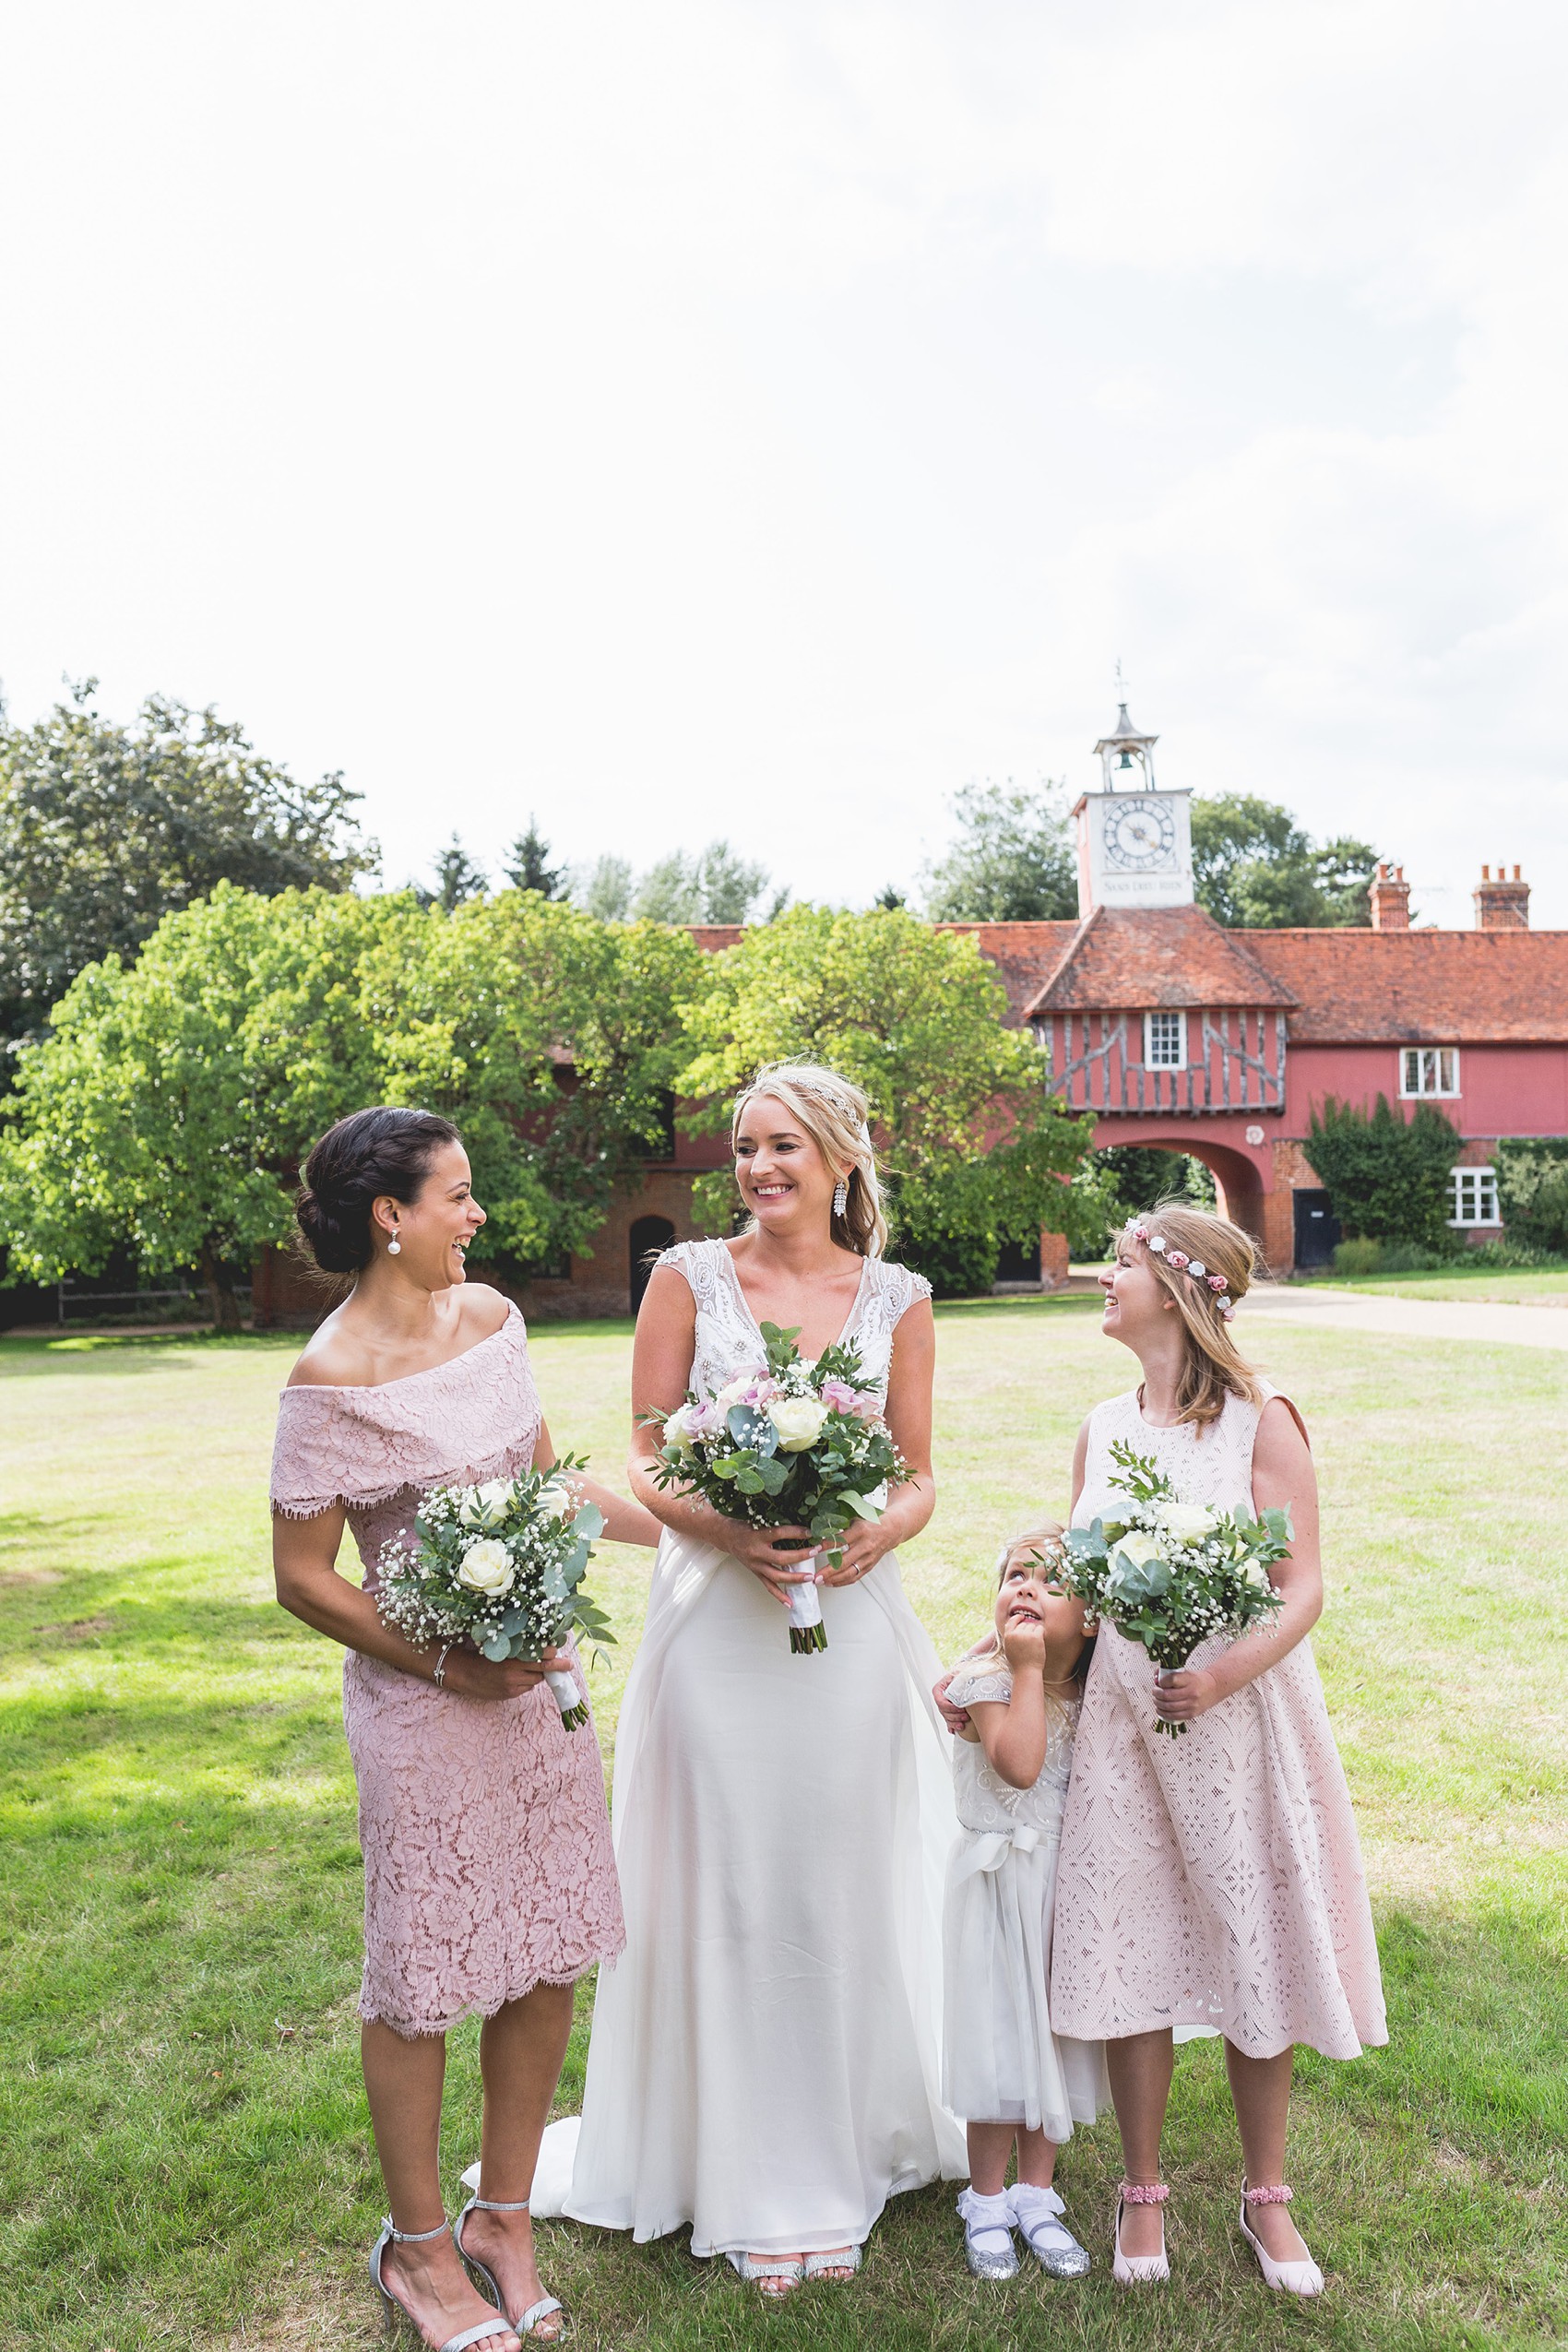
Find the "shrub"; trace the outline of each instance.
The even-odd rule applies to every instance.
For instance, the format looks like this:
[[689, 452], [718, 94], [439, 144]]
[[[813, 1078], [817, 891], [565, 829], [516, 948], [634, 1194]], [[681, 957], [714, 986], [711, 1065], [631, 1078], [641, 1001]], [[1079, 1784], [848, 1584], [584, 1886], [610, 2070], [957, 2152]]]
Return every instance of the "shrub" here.
[[1434, 1105], [1420, 1103], [1408, 1121], [1380, 1093], [1372, 1114], [1331, 1097], [1312, 1116], [1309, 1155], [1347, 1239], [1369, 1238], [1447, 1252], [1455, 1246], [1450, 1226], [1451, 1170], [1458, 1159], [1461, 1139], [1452, 1123]]
[[1365, 1277], [1374, 1275], [1384, 1269], [1384, 1246], [1381, 1241], [1369, 1237], [1358, 1237], [1339, 1241], [1332, 1252], [1334, 1272], [1349, 1277]]
[[1500, 1205], [1511, 1241], [1549, 1254], [1568, 1254], [1568, 1138], [1503, 1139], [1496, 1152]]
[[1462, 1243], [1458, 1251], [1430, 1249], [1418, 1244], [1396, 1243], [1384, 1246], [1382, 1252], [1380, 1272], [1394, 1275], [1439, 1271], [1450, 1267], [1456, 1256], [1468, 1254]]
[[995, 1281], [1001, 1248], [996, 1234], [973, 1230], [929, 1230], [918, 1233], [906, 1226], [900, 1253], [906, 1265], [930, 1280], [935, 1296], [941, 1300], [989, 1295]]

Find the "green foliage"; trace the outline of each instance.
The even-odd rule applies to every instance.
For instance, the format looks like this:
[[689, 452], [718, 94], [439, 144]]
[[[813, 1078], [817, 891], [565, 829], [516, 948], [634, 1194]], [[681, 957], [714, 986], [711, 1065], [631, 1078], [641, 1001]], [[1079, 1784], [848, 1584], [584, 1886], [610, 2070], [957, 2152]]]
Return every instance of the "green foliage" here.
[[[860, 913], [802, 907], [747, 934], [735, 947], [706, 961], [702, 987], [683, 1008], [694, 1052], [677, 1081], [681, 1092], [706, 1104], [695, 1124], [722, 1130], [731, 1097], [761, 1063], [797, 1054], [826, 1060], [853, 1077], [867, 1090], [879, 1139], [899, 1178], [892, 1209], [900, 1250], [911, 1264], [968, 1289], [986, 1252], [992, 1272], [1002, 1239], [1031, 1241], [1043, 1225], [1059, 1230], [1067, 1213], [1065, 1183], [1090, 1147], [1094, 1121], [1073, 1117], [1045, 1087], [1038, 1049], [1027, 1032], [1004, 1027], [1007, 1004], [1001, 980], [969, 937], [940, 932], [902, 910], [876, 909]], [[969, 1254], [959, 1268], [956, 1237]]]
[[1381, 1241], [1366, 1236], [1352, 1238], [1342, 1240], [1335, 1245], [1332, 1261], [1334, 1271], [1339, 1275], [1357, 1277], [1370, 1277], [1383, 1270], [1385, 1247]]
[[95, 681], [87, 680], [30, 729], [0, 726], [0, 1036], [35, 1035], [77, 973], [113, 952], [130, 958], [167, 913], [208, 896], [221, 880], [266, 895], [313, 885], [340, 892], [376, 863], [376, 847], [360, 837], [353, 809], [360, 798], [335, 774], [303, 785], [255, 752], [238, 725], [158, 695], [147, 699], [134, 727], [116, 726], [94, 707]]
[[1077, 918], [1076, 859], [1064, 810], [1065, 789], [1058, 784], [1044, 791], [1028, 791], [1009, 785], [969, 785], [956, 794], [952, 806], [957, 837], [944, 856], [928, 871], [927, 913], [936, 921], [1019, 921]]
[[1447, 1257], [1456, 1246], [1449, 1224], [1452, 1169], [1457, 1161], [1461, 1139], [1450, 1120], [1433, 1105], [1420, 1102], [1408, 1121], [1380, 1093], [1372, 1114], [1330, 1097], [1311, 1117], [1309, 1154], [1346, 1237], [1417, 1244]]
[[[625, 859], [608, 854], [572, 873], [571, 895], [576, 904], [605, 921], [638, 920], [672, 925], [745, 924], [768, 884], [767, 869], [742, 858], [727, 840], [718, 839], [696, 854], [675, 849], [638, 876]], [[781, 911], [789, 893], [778, 891], [764, 921]]]
[[1218, 1201], [1213, 1173], [1196, 1158], [1150, 1146], [1117, 1146], [1092, 1153], [1074, 1179], [1070, 1190], [1067, 1231], [1071, 1254], [1075, 1259], [1097, 1260], [1109, 1254], [1110, 1239], [1131, 1218], [1164, 1198], [1180, 1198], [1212, 1211]]
[[636, 879], [629, 861], [608, 854], [600, 856], [590, 868], [573, 873], [571, 897], [584, 911], [602, 921], [624, 921], [629, 916]]
[[550, 900], [566, 896], [565, 870], [549, 865], [550, 845], [540, 833], [535, 816], [530, 813], [528, 829], [516, 837], [503, 870], [510, 885], [518, 890], [534, 891]]
[[1501, 1210], [1510, 1239], [1530, 1249], [1552, 1254], [1568, 1254], [1568, 1138], [1503, 1139], [1495, 1154]]
[[601, 1220], [612, 1189], [660, 1138], [671, 1075], [682, 1056], [674, 1004], [690, 991], [699, 953], [686, 935], [643, 925], [616, 930], [535, 894], [506, 894], [446, 913], [407, 894], [367, 899], [312, 890], [269, 900], [220, 885], [210, 899], [167, 919], [129, 969], [114, 956], [81, 973], [56, 1012], [50, 1038], [21, 1051], [15, 1120], [0, 1146], [0, 1233], [15, 1273], [43, 1278], [100, 1268], [116, 1244], [129, 1244], [145, 1265], [200, 1268], [220, 1323], [236, 1320], [226, 1267], [290, 1235], [296, 1170], [313, 1140], [339, 1116], [377, 1100], [425, 1103], [460, 1123], [489, 1217], [472, 1254], [515, 1271], [585, 1246]]
[[455, 830], [449, 842], [435, 859], [434, 890], [417, 887], [414, 895], [418, 903], [424, 908], [434, 906], [449, 915], [463, 904], [483, 896], [489, 886], [488, 873], [470, 858]]
[[1194, 796], [1191, 807], [1195, 898], [1218, 921], [1229, 927], [1285, 927], [1367, 926], [1370, 922], [1369, 887], [1378, 854], [1372, 845], [1348, 836], [1315, 844], [1284, 807], [1252, 795]]

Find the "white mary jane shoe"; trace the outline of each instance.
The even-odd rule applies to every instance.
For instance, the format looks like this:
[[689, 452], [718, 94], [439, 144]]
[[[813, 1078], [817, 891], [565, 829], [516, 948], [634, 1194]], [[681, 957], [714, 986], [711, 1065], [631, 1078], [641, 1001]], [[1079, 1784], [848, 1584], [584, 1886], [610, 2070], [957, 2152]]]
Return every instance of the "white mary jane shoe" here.
[[956, 2201], [956, 2210], [964, 2225], [966, 2259], [971, 2274], [977, 2277], [997, 2282], [1016, 2277], [1020, 2266], [1013, 2238], [1014, 2214], [1010, 2193], [1005, 2191], [991, 2196], [980, 2195], [970, 2187], [964, 2190]]
[[1083, 2276], [1091, 2268], [1091, 2257], [1061, 2219], [1064, 2212], [1063, 2201], [1055, 2190], [1028, 2183], [1016, 2183], [1009, 2193], [1014, 2220], [1047, 2275], [1059, 2279]]
[[1311, 2257], [1280, 2263], [1274, 2259], [1247, 2224], [1248, 2204], [1289, 2204], [1294, 2193], [1287, 2183], [1253, 2188], [1244, 2181], [1239, 2216], [1241, 2233], [1254, 2252], [1265, 2282], [1271, 2289], [1310, 2299], [1324, 2292], [1325, 2281], [1321, 2269]]

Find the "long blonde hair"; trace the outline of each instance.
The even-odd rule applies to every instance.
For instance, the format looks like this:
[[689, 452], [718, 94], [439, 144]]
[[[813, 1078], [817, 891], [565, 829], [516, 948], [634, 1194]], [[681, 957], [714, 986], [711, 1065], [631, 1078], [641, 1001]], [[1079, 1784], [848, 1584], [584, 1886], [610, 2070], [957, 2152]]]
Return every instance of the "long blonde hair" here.
[[1257, 1405], [1265, 1399], [1259, 1376], [1240, 1351], [1230, 1331], [1228, 1310], [1249, 1290], [1259, 1270], [1258, 1250], [1252, 1237], [1231, 1221], [1183, 1200], [1165, 1199], [1128, 1225], [1122, 1239], [1142, 1245], [1146, 1261], [1175, 1301], [1188, 1341], [1177, 1394], [1178, 1421], [1205, 1425], [1219, 1417], [1228, 1393]]
[[760, 1096], [780, 1099], [816, 1145], [831, 1171], [844, 1171], [847, 1197], [844, 1211], [830, 1218], [833, 1241], [866, 1258], [882, 1255], [888, 1238], [874, 1151], [870, 1133], [868, 1099], [855, 1082], [826, 1064], [790, 1061], [762, 1067], [737, 1097], [731, 1115], [731, 1142], [733, 1153], [746, 1105]]

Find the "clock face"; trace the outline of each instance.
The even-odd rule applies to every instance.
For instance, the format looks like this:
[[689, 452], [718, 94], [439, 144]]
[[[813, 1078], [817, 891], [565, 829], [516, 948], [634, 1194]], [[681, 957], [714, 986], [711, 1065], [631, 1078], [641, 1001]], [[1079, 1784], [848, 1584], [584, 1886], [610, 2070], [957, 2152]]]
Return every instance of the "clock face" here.
[[1130, 796], [1123, 800], [1112, 800], [1104, 810], [1104, 839], [1108, 863], [1123, 870], [1148, 871], [1172, 863], [1176, 846], [1176, 826], [1171, 814], [1156, 799]]

